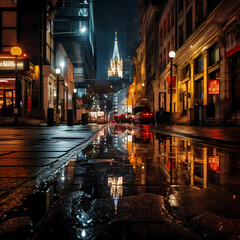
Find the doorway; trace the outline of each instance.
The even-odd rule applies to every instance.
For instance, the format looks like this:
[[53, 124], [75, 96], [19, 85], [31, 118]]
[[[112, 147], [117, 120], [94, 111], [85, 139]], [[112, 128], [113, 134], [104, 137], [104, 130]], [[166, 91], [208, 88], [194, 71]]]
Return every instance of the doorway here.
[[11, 117], [13, 116], [14, 102], [14, 94], [13, 90], [9, 89], [4, 89], [0, 90], [0, 116], [3, 117]]

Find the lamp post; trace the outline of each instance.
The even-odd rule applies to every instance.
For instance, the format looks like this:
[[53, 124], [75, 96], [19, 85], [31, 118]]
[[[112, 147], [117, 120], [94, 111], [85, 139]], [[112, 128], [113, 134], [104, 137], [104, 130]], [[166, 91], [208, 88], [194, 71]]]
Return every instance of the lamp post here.
[[172, 124], [172, 63], [174, 56], [175, 58], [175, 53], [174, 51], [170, 51], [169, 54], [169, 56], [171, 61], [170, 76], [171, 80], [170, 81], [171, 88], [170, 89], [170, 124]]
[[58, 68], [56, 69], [57, 79], [57, 89], [56, 104], [56, 124], [59, 125], [59, 79], [60, 69]]
[[74, 124], [76, 124], [77, 123], [76, 118], [76, 98], [77, 90], [78, 89], [74, 88], [73, 93], [73, 110]]
[[15, 58], [15, 72], [16, 76], [15, 83], [15, 99], [14, 116], [14, 124], [16, 124], [18, 123], [18, 119], [20, 103], [19, 95], [18, 82], [17, 80], [18, 76], [17, 62], [17, 58], [22, 54], [22, 49], [20, 47], [16, 46], [15, 46], [11, 48], [10, 52]]

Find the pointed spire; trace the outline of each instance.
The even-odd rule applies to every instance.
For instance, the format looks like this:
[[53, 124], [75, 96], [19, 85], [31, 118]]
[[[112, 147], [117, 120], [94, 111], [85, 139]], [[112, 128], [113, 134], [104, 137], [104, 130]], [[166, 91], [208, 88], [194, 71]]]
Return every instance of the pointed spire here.
[[117, 31], [115, 31], [115, 41], [114, 46], [113, 57], [112, 58], [113, 60], [117, 57], [118, 60], [120, 60], [120, 56], [118, 46], [117, 35]]

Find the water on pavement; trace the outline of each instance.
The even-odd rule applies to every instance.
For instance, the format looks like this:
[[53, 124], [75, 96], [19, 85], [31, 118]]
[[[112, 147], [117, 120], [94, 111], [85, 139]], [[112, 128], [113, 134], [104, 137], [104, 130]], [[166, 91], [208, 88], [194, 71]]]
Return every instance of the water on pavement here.
[[[33, 207], [31, 212], [33, 221], [37, 222], [41, 211], [48, 212], [48, 217], [41, 221], [41, 227], [33, 227], [33, 239], [238, 239], [240, 235], [240, 158], [239, 153], [177, 137], [173, 137], [150, 131], [148, 126], [133, 126], [118, 125], [107, 127], [101, 131], [94, 141], [58, 172], [53, 181], [45, 187], [41, 202], [38, 195], [39, 205]], [[29, 202], [36, 202], [36, 199], [28, 199]]]

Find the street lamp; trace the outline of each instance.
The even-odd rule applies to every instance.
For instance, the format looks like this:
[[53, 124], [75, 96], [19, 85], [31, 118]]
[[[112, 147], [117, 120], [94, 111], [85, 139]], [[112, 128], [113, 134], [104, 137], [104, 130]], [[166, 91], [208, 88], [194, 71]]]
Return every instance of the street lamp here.
[[17, 57], [19, 57], [22, 53], [22, 49], [20, 47], [16, 46], [15, 46], [11, 48], [10, 52], [15, 58], [15, 72], [16, 76], [15, 83], [15, 100], [14, 117], [14, 124], [16, 124], [18, 123], [18, 119], [20, 103], [19, 95], [18, 82], [17, 80], [18, 76], [17, 61]]
[[170, 124], [172, 124], [172, 63], [174, 56], [175, 58], [175, 53], [174, 51], [170, 51], [169, 54], [169, 56], [171, 61], [170, 76], [171, 77], [170, 84], [171, 88], [170, 89]]
[[57, 79], [57, 94], [56, 98], [57, 96], [56, 103], [56, 123], [58, 126], [59, 122], [59, 79], [60, 69], [58, 68], [56, 69]]
[[76, 98], [77, 90], [78, 89], [74, 88], [73, 93], [73, 109], [74, 113], [73, 111], [74, 115], [74, 124], [76, 124]]

